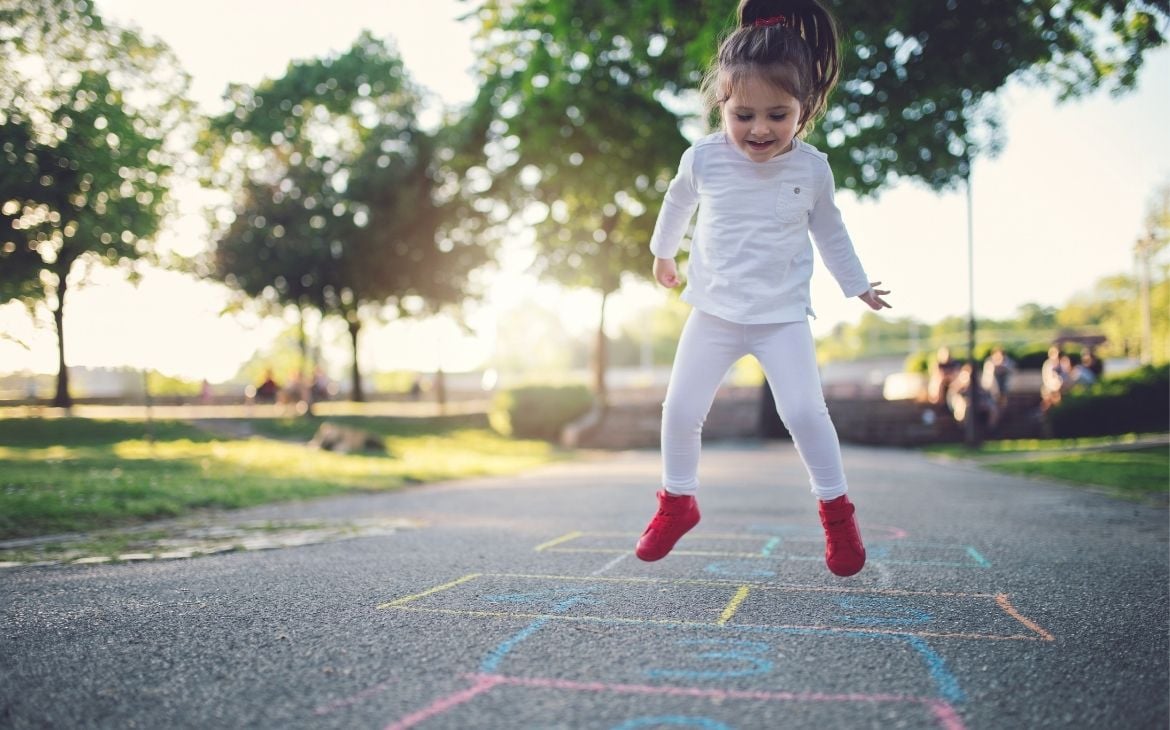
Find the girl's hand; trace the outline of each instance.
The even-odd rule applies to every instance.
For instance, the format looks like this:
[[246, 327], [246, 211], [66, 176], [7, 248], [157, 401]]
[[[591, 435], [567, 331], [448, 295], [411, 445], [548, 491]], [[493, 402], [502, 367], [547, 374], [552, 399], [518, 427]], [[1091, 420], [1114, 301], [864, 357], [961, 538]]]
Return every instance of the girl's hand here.
[[858, 297], [867, 304], [872, 309], [876, 311], [885, 308], [891, 308], [893, 307], [882, 298], [883, 295], [888, 295], [891, 291], [876, 289], [882, 283], [880, 282], [871, 282], [869, 290]]
[[681, 281], [678, 274], [676, 262], [673, 258], [662, 258], [656, 257], [653, 266], [653, 273], [656, 280], [665, 287], [669, 288], [673, 288], [679, 285]]

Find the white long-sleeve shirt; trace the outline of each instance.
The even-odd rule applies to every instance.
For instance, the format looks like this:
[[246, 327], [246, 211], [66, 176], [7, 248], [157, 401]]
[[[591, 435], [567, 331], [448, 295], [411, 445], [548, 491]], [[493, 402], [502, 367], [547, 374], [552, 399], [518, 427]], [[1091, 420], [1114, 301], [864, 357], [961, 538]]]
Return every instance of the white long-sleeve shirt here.
[[825, 154], [797, 139], [789, 151], [763, 163], [754, 162], [733, 145], [721, 131], [702, 138], [683, 154], [677, 175], [669, 185], [649, 247], [657, 258], [674, 258], [697, 207], [698, 213], [691, 244], [686, 287], [681, 298], [703, 312], [740, 324], [778, 323], [804, 320], [812, 313], [809, 288], [814, 262], [810, 232], [823, 261], [847, 298], [867, 292], [869, 283], [835, 203], [833, 178]]

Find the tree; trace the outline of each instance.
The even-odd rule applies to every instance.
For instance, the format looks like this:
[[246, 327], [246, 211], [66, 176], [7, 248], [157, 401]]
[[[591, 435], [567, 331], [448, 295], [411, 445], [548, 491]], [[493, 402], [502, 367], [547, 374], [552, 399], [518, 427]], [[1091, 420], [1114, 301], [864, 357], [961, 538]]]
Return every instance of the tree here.
[[[646, 246], [660, 199], [685, 144], [679, 125], [703, 126], [693, 95], [722, 35], [732, 27], [735, 3], [730, 0], [631, 2], [624, 0], [484, 0], [475, 11], [484, 48], [479, 69], [483, 82], [471, 115], [481, 130], [483, 168], [490, 178], [483, 191], [534, 222], [539, 272], [564, 284], [597, 288], [605, 298], [625, 271], [649, 272]], [[865, 196], [900, 178], [918, 180], [937, 190], [954, 186], [965, 177], [971, 157], [999, 148], [993, 94], [1014, 77], [1055, 86], [1067, 97], [1104, 86], [1123, 91], [1133, 85], [1145, 51], [1162, 43], [1167, 1], [1063, 0], [1006, 5], [990, 0], [902, 0], [892, 3], [832, 3], [846, 31], [843, 78], [825, 117], [811, 130], [809, 140], [825, 150], [842, 149], [830, 157], [838, 184]], [[604, 363], [604, 335], [598, 338], [597, 363]]]
[[483, 252], [473, 241], [447, 232], [443, 225], [450, 201], [441, 199], [437, 138], [419, 129], [415, 113], [421, 101], [396, 53], [383, 42], [364, 32], [347, 52], [336, 56], [291, 63], [284, 76], [255, 86], [232, 86], [227, 95], [233, 107], [212, 122], [204, 145], [214, 171], [208, 182], [237, 191], [233, 212], [219, 230], [208, 273], [251, 298], [259, 298], [271, 306], [294, 305], [346, 320], [353, 348], [353, 398], [364, 399], [357, 352], [363, 310], [376, 311], [388, 302], [400, 307], [412, 295], [434, 306], [461, 301], [466, 290], [467, 271], [483, 262]]
[[59, 367], [54, 405], [70, 407], [64, 319], [66, 299], [79, 262], [125, 266], [152, 253], [151, 241], [168, 211], [169, 178], [178, 159], [166, 140], [184, 119], [189, 105], [183, 98], [188, 80], [165, 45], [140, 38], [136, 33], [107, 26], [90, 4], [68, 0], [41, 0], [4, 10], [0, 36], [0, 155], [0, 263], [0, 302], [16, 298], [32, 309], [45, 305], [51, 311], [57, 334]]
[[530, 223], [537, 251], [535, 271], [564, 285], [594, 289], [600, 294], [600, 313], [594, 357], [594, 387], [599, 403], [605, 404], [606, 337], [604, 327], [606, 299], [620, 287], [624, 272], [649, 267], [644, 251], [653, 229], [656, 210], [686, 142], [674, 118], [655, 97], [656, 85], [629, 72], [628, 50], [618, 47], [605, 51], [590, 44], [588, 21], [567, 28], [560, 19], [524, 4], [513, 16], [491, 2], [481, 12], [486, 37], [500, 37], [483, 57], [486, 82], [469, 115], [469, 124], [483, 132], [478, 140], [486, 160], [473, 169], [489, 179], [482, 191]]
[[[937, 189], [953, 186], [965, 177], [965, 157], [998, 148], [997, 115], [987, 103], [1012, 78], [1055, 87], [1062, 98], [1072, 98], [1102, 87], [1117, 91], [1133, 88], [1146, 51], [1164, 44], [1170, 5], [1166, 0], [1053, 0], [1005, 5], [997, 0], [904, 0], [879, 4], [829, 1], [841, 24], [845, 49], [841, 82], [824, 117], [809, 139], [823, 149], [847, 149], [831, 159], [839, 185], [869, 195], [899, 177], [920, 180]], [[697, 87], [722, 35], [733, 27], [735, 3], [728, 0], [700, 0], [629, 3], [618, 0], [599, 0], [587, 4], [569, 0], [488, 0], [479, 13], [486, 31], [509, 42], [499, 28], [503, 18], [505, 31], [527, 32], [555, 51], [564, 75], [578, 55], [620, 54], [624, 71], [675, 97]]]

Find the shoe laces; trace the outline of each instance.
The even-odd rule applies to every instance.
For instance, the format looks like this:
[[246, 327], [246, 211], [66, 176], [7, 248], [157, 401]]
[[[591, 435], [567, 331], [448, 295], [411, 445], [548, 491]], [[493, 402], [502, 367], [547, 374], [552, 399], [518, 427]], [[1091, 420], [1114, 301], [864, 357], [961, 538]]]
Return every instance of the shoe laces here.
[[842, 548], [856, 551], [856, 547], [859, 542], [859, 538], [855, 536], [855, 531], [849, 528], [849, 521], [847, 517], [840, 519], [825, 522], [825, 529], [827, 541], [831, 549], [835, 551]]
[[651, 522], [648, 529], [654, 529], [663, 526], [663, 524], [669, 521], [676, 513], [669, 512], [664, 508], [659, 508]]
[[672, 510], [668, 509], [665, 505], [660, 505], [655, 515], [648, 526], [646, 531], [662, 528], [673, 519], [680, 518], [689, 510], [681, 506], [677, 506]]

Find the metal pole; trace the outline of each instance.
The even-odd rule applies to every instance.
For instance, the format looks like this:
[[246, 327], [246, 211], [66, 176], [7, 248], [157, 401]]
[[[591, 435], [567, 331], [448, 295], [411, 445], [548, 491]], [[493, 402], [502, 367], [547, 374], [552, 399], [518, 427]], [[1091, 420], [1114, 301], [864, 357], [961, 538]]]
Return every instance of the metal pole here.
[[1141, 345], [1140, 360], [1143, 365], [1152, 363], [1152, 341], [1150, 283], [1150, 254], [1153, 248], [1154, 238], [1152, 234], [1148, 234], [1143, 238], [1138, 240], [1135, 250], [1139, 272], [1140, 313], [1141, 317]]
[[965, 154], [966, 169], [965, 180], [967, 211], [968, 283], [969, 297], [968, 344], [968, 362], [971, 368], [968, 389], [968, 404], [965, 422], [965, 433], [967, 445], [973, 447], [978, 445], [979, 441], [977, 404], [979, 399], [980, 378], [976, 368], [975, 350], [976, 330], [974, 287], [974, 245], [973, 222], [973, 198], [971, 180], [971, 158]]

